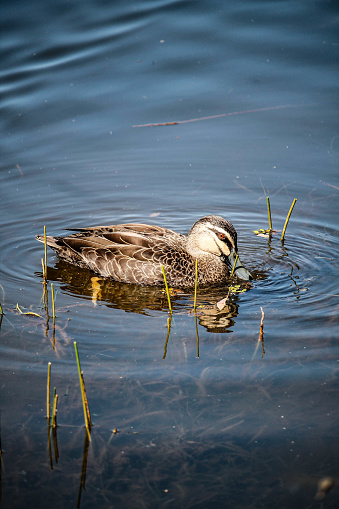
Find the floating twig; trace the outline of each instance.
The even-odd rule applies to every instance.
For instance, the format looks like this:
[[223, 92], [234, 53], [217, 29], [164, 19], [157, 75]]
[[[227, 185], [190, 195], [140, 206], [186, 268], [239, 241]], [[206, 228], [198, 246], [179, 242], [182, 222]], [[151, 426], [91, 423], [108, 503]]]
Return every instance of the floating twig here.
[[295, 204], [297, 200], [296, 197], [293, 201], [286, 219], [282, 234], [280, 240], [283, 241], [288, 222], [292, 212]]
[[169, 307], [170, 313], [172, 313], [172, 309], [170, 295], [168, 286], [165, 271], [163, 265], [161, 265], [162, 272], [163, 274], [164, 280], [166, 291]]
[[197, 289], [198, 271], [198, 261], [196, 258], [195, 265], [195, 284], [194, 301], [194, 312], [196, 311], [197, 293]]
[[47, 385], [47, 416], [48, 422], [50, 419], [50, 386], [51, 368], [51, 362], [49, 362], [48, 365]]
[[20, 314], [24, 314], [25, 315], [38, 317], [42, 318], [43, 317], [39, 314], [34, 312], [23, 312], [19, 306], [18, 302], [16, 306], [17, 312], [18, 310]]
[[286, 108], [293, 107], [293, 105], [280, 105], [271, 107], [263, 108], [259, 108], [257, 109], [226, 113], [215, 115], [204, 117], [190, 119], [186, 120], [169, 122], [158, 123], [154, 123], [138, 125], [134, 125], [131, 127], [149, 127], [164, 126], [182, 124], [201, 121], [229, 116], [245, 114], [267, 111], [278, 109], [282, 109]]
[[83, 405], [83, 409], [86, 429], [88, 433], [89, 437], [90, 435], [90, 429], [92, 425], [90, 415], [89, 407], [85, 389], [85, 385], [84, 380], [83, 373], [81, 370], [80, 361], [76, 342], [74, 342], [75, 351], [76, 355], [78, 369], [80, 385]]
[[267, 197], [267, 205], [268, 213], [269, 225], [269, 229], [272, 230], [272, 221], [271, 217], [270, 202], [268, 195]]

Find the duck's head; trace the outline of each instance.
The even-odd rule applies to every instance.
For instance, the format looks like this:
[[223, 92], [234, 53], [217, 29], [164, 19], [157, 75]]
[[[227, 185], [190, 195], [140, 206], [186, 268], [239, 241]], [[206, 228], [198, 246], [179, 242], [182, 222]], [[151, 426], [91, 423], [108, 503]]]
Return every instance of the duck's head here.
[[252, 276], [248, 270], [242, 266], [238, 253], [237, 244], [237, 234], [235, 229], [231, 223], [220, 216], [212, 215], [199, 219], [193, 226], [188, 236], [188, 241], [187, 246], [188, 250], [193, 257], [199, 258], [203, 253], [207, 253], [219, 256], [228, 267], [231, 272], [236, 261], [234, 273], [241, 279], [246, 280], [252, 279]]

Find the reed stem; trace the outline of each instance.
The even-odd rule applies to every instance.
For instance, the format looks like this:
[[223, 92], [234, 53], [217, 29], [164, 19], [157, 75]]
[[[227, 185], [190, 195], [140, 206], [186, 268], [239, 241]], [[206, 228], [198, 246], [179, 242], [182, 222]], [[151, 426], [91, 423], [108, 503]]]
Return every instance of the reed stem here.
[[1, 303], [0, 304], [0, 314], [1, 316], [5, 313], [3, 313], [3, 309]]
[[194, 302], [194, 312], [196, 311], [197, 293], [197, 289], [198, 271], [198, 261], [196, 258], [195, 265], [195, 285]]
[[47, 242], [46, 229], [46, 225], [44, 225], [44, 238], [45, 256], [44, 267], [44, 271], [43, 275], [44, 279], [47, 279]]
[[271, 216], [270, 201], [268, 195], [267, 197], [267, 207], [268, 213], [269, 225], [269, 229], [272, 230], [272, 221]]
[[48, 363], [48, 367], [47, 386], [47, 418], [49, 422], [50, 416], [50, 386], [51, 368], [51, 362]]
[[88, 433], [89, 436], [90, 434], [90, 429], [91, 425], [89, 408], [88, 405], [88, 401], [86, 406], [87, 397], [86, 397], [84, 381], [83, 376], [81, 369], [80, 361], [76, 342], [74, 342], [75, 351], [76, 355], [78, 369], [80, 385], [82, 398], [85, 423], [86, 429]]
[[231, 277], [233, 276], [235, 269], [238, 258], [238, 254], [237, 253], [235, 260], [230, 276]]
[[165, 272], [163, 265], [161, 265], [161, 267], [164, 279], [166, 291], [169, 307], [170, 313], [172, 313], [172, 309], [170, 295], [168, 286], [166, 277]]
[[297, 200], [295, 197], [291, 206], [285, 222], [282, 234], [280, 240], [283, 241], [284, 239], [285, 232], [289, 221], [289, 219], [293, 210], [295, 204]]

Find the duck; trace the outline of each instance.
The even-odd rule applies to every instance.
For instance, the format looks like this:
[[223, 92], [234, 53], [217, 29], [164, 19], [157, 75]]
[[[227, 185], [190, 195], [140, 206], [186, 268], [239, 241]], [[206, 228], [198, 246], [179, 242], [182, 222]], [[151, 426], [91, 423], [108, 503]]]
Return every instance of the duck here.
[[[163, 266], [168, 285], [172, 287], [194, 287], [196, 276], [195, 264], [197, 259], [197, 284], [201, 286], [223, 284], [227, 281], [233, 268], [235, 276], [246, 281], [253, 279], [252, 275], [242, 264], [238, 255], [237, 233], [233, 225], [222, 217], [217, 215], [208, 215], [196, 221], [187, 236], [163, 227], [145, 224], [133, 223], [70, 229], [76, 232], [68, 236], [60, 237], [46, 236], [47, 245], [53, 249], [61, 259], [80, 267], [89, 269], [99, 276], [124, 283], [154, 286], [164, 286]], [[44, 243], [44, 235], [37, 235], [37, 240]]]

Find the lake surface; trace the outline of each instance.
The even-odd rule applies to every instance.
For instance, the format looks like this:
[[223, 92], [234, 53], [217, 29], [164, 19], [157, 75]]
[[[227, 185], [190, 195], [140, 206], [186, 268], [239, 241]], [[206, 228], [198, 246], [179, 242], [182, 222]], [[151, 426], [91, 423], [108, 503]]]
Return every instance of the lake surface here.
[[[2, 2], [1, 115], [1, 260], [0, 301], [4, 312], [0, 328], [1, 498], [3, 508], [195, 508], [336, 508], [339, 500], [338, 385], [339, 292], [338, 283], [338, 215], [339, 112], [338, 103], [339, 11], [336, 1], [156, 1], [25, 2], [14, 0]], [[221, 214], [237, 228], [242, 262], [256, 277], [249, 287], [234, 280], [226, 306], [221, 310], [215, 305], [228, 294], [228, 287], [198, 289], [197, 314], [193, 312], [193, 291], [172, 295], [172, 318], [164, 291], [95, 279], [89, 271], [70, 266], [48, 250], [48, 313], [44, 305], [41, 262], [45, 248], [34, 239], [36, 234], [62, 235], [65, 228], [134, 222], [162, 225], [187, 234], [195, 220], [207, 214]], [[77, 342], [93, 424], [90, 444], [87, 440], [73, 341]], [[58, 394], [57, 430], [50, 433], [46, 417], [47, 363], [51, 362], [51, 385]], [[336, 484], [323, 500], [315, 500], [319, 479], [331, 476]], [[270, 237], [255, 235], [254, 230], [268, 228], [266, 197], [270, 197], [273, 227], [280, 232]], [[279, 237], [294, 197], [297, 201], [282, 243]], [[51, 282], [55, 292], [56, 318], [53, 327]], [[263, 340], [258, 336], [263, 309]]]

